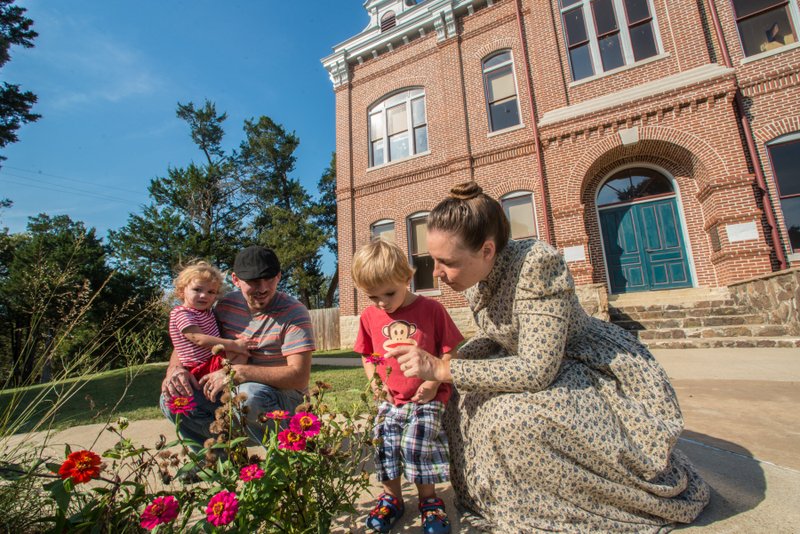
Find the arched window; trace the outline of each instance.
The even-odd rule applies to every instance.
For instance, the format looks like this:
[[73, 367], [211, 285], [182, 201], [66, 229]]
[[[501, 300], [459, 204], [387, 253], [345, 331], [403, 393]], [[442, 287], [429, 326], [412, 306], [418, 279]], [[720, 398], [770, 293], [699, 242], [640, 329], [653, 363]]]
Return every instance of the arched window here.
[[518, 125], [520, 121], [520, 117], [513, 61], [511, 51], [507, 50], [495, 54], [484, 60], [483, 65], [483, 76], [490, 131], [496, 131]]
[[427, 228], [426, 224], [427, 212], [423, 212], [414, 214], [408, 218], [408, 226], [409, 238], [408, 240], [412, 266], [416, 269], [413, 279], [413, 291], [419, 291], [434, 290], [438, 289], [438, 279], [433, 276], [433, 261], [428, 252], [427, 245]]
[[792, 251], [796, 252], [800, 251], [800, 131], [795, 133], [783, 136], [769, 143], [767, 147], [777, 188], [784, 220], [789, 235]]
[[374, 239], [378, 238], [393, 243], [395, 242], [395, 228], [394, 221], [389, 219], [383, 219], [372, 224], [370, 228], [371, 232], [371, 238]]
[[396, 16], [394, 11], [389, 11], [382, 16], [380, 25], [381, 27], [381, 32], [383, 32], [393, 28], [396, 26]]
[[535, 209], [533, 201], [533, 194], [529, 191], [517, 191], [506, 195], [501, 198], [501, 204], [505, 214], [509, 221], [511, 229], [511, 238], [517, 240], [531, 239], [538, 237], [538, 233], [536, 223]]
[[620, 171], [607, 180], [598, 193], [597, 202], [598, 207], [621, 203], [625, 203], [649, 197], [654, 197], [673, 194], [673, 188], [669, 179], [660, 173], [652, 169], [636, 167]]
[[372, 107], [369, 111], [369, 159], [371, 167], [420, 154], [428, 151], [428, 142], [425, 95], [424, 89], [414, 88], [393, 94]]

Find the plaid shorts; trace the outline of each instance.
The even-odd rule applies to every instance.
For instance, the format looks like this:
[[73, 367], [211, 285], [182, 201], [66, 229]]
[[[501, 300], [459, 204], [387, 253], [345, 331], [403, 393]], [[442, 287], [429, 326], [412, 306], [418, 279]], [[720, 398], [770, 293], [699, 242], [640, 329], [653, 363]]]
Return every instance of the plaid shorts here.
[[408, 481], [419, 484], [431, 484], [449, 481], [449, 461], [447, 437], [442, 427], [442, 418], [446, 407], [441, 401], [434, 401], [424, 404], [409, 403], [397, 407], [385, 401], [379, 407], [373, 436], [381, 442], [376, 448], [375, 462], [378, 479], [382, 482], [398, 478], [402, 473]]

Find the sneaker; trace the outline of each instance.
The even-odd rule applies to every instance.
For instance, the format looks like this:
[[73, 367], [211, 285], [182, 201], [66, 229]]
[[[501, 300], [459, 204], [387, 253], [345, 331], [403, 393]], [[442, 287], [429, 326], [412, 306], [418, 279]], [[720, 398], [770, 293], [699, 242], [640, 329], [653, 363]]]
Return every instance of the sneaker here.
[[439, 497], [430, 497], [419, 503], [419, 509], [421, 513], [422, 528], [423, 534], [449, 534], [451, 531], [450, 523], [445, 510], [444, 502]]
[[387, 493], [384, 493], [379, 496], [377, 504], [367, 517], [366, 522], [366, 527], [374, 532], [387, 533], [402, 516], [404, 512], [404, 507], [397, 498]]

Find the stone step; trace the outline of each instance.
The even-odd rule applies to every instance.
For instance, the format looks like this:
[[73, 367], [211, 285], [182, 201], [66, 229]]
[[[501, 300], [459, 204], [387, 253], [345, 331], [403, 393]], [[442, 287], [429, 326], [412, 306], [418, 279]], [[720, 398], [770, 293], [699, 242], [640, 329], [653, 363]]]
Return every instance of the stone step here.
[[642, 341], [651, 349], [672, 349], [715, 348], [789, 348], [800, 347], [800, 337], [730, 337], [654, 340]]
[[620, 309], [609, 307], [609, 315], [613, 321], [635, 320], [637, 321], [653, 319], [676, 319], [690, 317], [695, 317], [699, 318], [717, 316], [731, 316], [748, 314], [749, 310], [728, 304], [729, 305], [686, 307], [687, 308], [672, 306], [666, 308], [652, 307], [648, 309], [632, 309], [628, 308]]
[[609, 305], [616, 307], [643, 306], [658, 305], [685, 305], [683, 304], [705, 301], [722, 301], [731, 299], [729, 289], [724, 287], [722, 288], [690, 288], [670, 290], [639, 292], [613, 295], [609, 295], [608, 299]]
[[650, 319], [614, 319], [613, 322], [618, 325], [627, 330], [654, 330], [684, 328], [711, 327], [742, 325], [756, 325], [764, 323], [764, 319], [761, 315], [753, 314], [741, 314], [737, 315], [731, 315], [700, 317], [662, 317]]
[[643, 330], [633, 331], [641, 340], [672, 339], [694, 339], [740, 337], [775, 337], [788, 336], [790, 332], [789, 327], [782, 325], [744, 324], [739, 325], [708, 327]]

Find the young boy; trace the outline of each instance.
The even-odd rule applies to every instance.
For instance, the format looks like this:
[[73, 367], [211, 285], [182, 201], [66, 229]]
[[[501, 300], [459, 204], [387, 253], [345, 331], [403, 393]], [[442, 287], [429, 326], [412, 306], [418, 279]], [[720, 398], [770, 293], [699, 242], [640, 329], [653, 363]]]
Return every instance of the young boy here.
[[394, 358], [382, 357], [388, 350], [401, 344], [418, 345], [428, 352], [449, 359], [456, 355], [456, 348], [463, 338], [444, 307], [436, 301], [410, 292], [408, 286], [414, 272], [402, 251], [397, 245], [381, 240], [375, 240], [358, 251], [353, 259], [352, 276], [356, 286], [366, 294], [374, 304], [362, 312], [354, 351], [365, 355], [362, 359], [366, 375], [370, 380], [376, 371], [383, 383], [383, 391], [376, 391], [376, 396], [384, 394], [385, 400], [380, 404], [375, 426], [375, 436], [378, 440], [375, 459], [377, 474], [385, 489], [366, 521], [366, 527], [375, 532], [387, 533], [404, 513], [400, 474], [417, 485], [423, 531], [427, 534], [443, 534], [451, 531], [443, 501], [435, 495], [435, 483], [449, 481], [449, 465], [447, 440], [441, 422], [451, 391], [451, 385], [405, 377]]
[[174, 282], [175, 295], [183, 302], [171, 310], [169, 322], [169, 335], [182, 365], [197, 379], [223, 367], [222, 357], [212, 353], [212, 348], [217, 345], [222, 345], [231, 363], [247, 363], [250, 348], [255, 348], [255, 342], [242, 338], [234, 340], [221, 338], [216, 319], [211, 308], [218, 298], [223, 282], [223, 275], [217, 268], [201, 260], [181, 270]]

